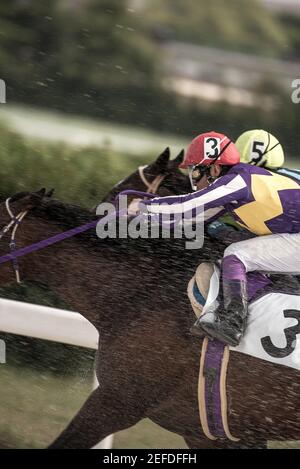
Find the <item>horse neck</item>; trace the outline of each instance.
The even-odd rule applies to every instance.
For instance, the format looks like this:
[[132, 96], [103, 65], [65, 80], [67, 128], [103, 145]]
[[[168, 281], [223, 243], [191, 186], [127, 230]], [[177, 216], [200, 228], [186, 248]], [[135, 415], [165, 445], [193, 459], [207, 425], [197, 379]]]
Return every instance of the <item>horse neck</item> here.
[[[102, 256], [97, 255], [87, 246], [79, 241], [76, 237], [58, 243], [27, 255], [19, 260], [21, 277], [22, 280], [37, 281], [46, 285], [66, 303], [69, 309], [79, 312], [91, 322], [95, 325], [99, 323], [101, 310], [100, 306], [101, 302], [101, 281], [103, 282], [103, 272], [107, 272], [108, 267], [107, 262]], [[18, 247], [23, 247], [36, 241], [48, 238], [58, 233], [63, 230], [53, 223], [39, 219], [32, 222], [34, 223], [27, 222], [27, 230], [18, 240]], [[25, 233], [27, 237], [25, 240]]]
[[[185, 284], [193, 274], [194, 267], [201, 261], [192, 252], [175, 249], [171, 249], [173, 242], [169, 241], [167, 246], [159, 240], [150, 241], [150, 249], [146, 249], [147, 241], [140, 240], [143, 244], [138, 250], [136, 246], [139, 240], [132, 240], [128, 245], [122, 241], [120, 243], [108, 240], [95, 240], [96, 248], [80, 236], [75, 237], [30, 254], [20, 259], [21, 278], [25, 280], [38, 281], [43, 283], [56, 293], [65, 301], [69, 308], [80, 313], [98, 328], [104, 324], [112, 326], [112, 316], [117, 319], [113, 324], [117, 327], [126, 319], [135, 317], [146, 306], [150, 299], [151, 306], [158, 291], [170, 292], [170, 296], [163, 294], [159, 299], [159, 310], [166, 308], [167, 304], [162, 305], [165, 297], [178, 296], [178, 301], [185, 291]], [[58, 222], [38, 217], [33, 215], [25, 221], [17, 236], [18, 247], [23, 247], [40, 240], [48, 238], [65, 230]], [[73, 220], [74, 224], [80, 224], [80, 220]]]

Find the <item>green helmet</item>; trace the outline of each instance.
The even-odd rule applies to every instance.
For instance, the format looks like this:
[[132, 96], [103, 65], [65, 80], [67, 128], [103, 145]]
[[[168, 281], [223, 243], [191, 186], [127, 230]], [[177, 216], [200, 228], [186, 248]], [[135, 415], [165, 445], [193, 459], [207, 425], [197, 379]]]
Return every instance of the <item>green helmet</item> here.
[[240, 153], [241, 158], [241, 162], [259, 166], [263, 166], [267, 168], [274, 169], [282, 167], [284, 163], [284, 154], [283, 149], [280, 143], [273, 135], [266, 131], [256, 129], [258, 130], [252, 130], [245, 132], [239, 137], [235, 143]]

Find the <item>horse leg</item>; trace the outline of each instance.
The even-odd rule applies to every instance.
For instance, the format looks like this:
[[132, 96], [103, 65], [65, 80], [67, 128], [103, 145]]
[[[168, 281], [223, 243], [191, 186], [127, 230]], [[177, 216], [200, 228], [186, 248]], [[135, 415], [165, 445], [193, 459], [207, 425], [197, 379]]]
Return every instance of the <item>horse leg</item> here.
[[109, 435], [116, 432], [127, 428], [137, 423], [143, 416], [135, 401], [135, 406], [131, 405], [124, 396], [120, 395], [114, 398], [113, 390], [108, 388], [101, 384], [98, 388], [94, 390], [80, 410], [67, 427], [49, 447], [49, 449], [60, 449], [71, 448], [69, 449], [91, 448]]

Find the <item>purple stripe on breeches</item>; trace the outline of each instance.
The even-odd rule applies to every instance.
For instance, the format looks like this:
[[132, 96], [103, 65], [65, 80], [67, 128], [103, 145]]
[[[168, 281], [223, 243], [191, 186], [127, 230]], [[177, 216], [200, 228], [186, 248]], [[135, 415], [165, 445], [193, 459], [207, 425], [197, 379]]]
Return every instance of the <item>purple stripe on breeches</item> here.
[[230, 255], [223, 258], [221, 269], [222, 275], [222, 279], [228, 281], [237, 280], [242, 281], [246, 281], [247, 279], [246, 273], [246, 269], [243, 263], [234, 255]]
[[246, 281], [247, 283], [248, 301], [255, 297], [258, 291], [264, 288], [270, 284], [271, 280], [265, 275], [261, 273], [257, 272], [253, 272], [247, 273], [244, 265], [236, 255], [230, 255], [223, 258], [221, 269], [221, 277], [223, 281]]

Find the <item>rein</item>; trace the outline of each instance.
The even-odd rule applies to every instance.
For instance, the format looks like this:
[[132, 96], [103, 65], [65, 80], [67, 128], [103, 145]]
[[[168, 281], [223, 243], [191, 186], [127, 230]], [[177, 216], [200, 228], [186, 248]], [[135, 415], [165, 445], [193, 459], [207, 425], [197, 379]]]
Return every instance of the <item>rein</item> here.
[[[14, 216], [9, 206], [10, 199], [7, 199], [5, 203], [8, 214], [11, 218], [11, 220], [0, 232], [0, 240], [12, 227], [13, 229], [9, 245], [11, 252], [0, 257], [0, 265], [10, 261], [12, 261], [16, 277], [17, 283], [21, 283], [17, 258], [22, 257], [28, 254], [39, 250], [67, 239], [96, 227], [98, 223], [106, 223], [108, 220], [119, 217], [126, 214], [127, 210], [116, 211], [104, 217], [76, 227], [27, 246], [22, 248], [16, 249], [15, 236], [17, 229], [28, 212], [29, 211], [21, 211], [18, 215]], [[152, 198], [154, 194], [152, 193], [130, 190], [126, 190], [117, 195], [117, 199], [122, 195], [129, 194], [146, 198]]]

